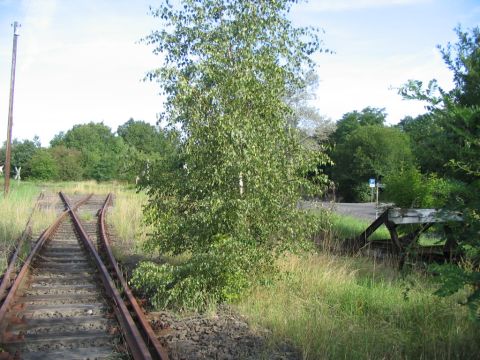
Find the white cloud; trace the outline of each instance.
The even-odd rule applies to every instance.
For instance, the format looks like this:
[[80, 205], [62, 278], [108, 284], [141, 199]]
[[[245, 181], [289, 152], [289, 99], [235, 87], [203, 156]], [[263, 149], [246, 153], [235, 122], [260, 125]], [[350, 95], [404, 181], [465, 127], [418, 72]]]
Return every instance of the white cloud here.
[[27, 55], [22, 60], [21, 66], [24, 68], [28, 68], [34, 62], [42, 48], [49, 44], [44, 40], [51, 30], [52, 22], [56, 12], [57, 4], [57, 0], [23, 0], [21, 6], [24, 15], [20, 22], [21, 27], [19, 31], [21, 38], [19, 51]]
[[24, 21], [37, 28], [46, 28], [50, 26], [53, 17], [57, 6], [57, 0], [23, 0], [21, 6], [25, 14]]
[[320, 83], [317, 95], [316, 105], [322, 113], [337, 121], [344, 113], [356, 110], [360, 110], [368, 106], [385, 108], [388, 115], [387, 119], [388, 123], [396, 123], [407, 115], [415, 116], [425, 112], [425, 104], [417, 101], [405, 101], [398, 95], [396, 89], [410, 79], [417, 79], [426, 82], [433, 78], [437, 79], [442, 87], [448, 90], [452, 85], [451, 75], [435, 48], [423, 53], [408, 54], [392, 56], [376, 60], [368, 59], [357, 59], [352, 67], [352, 60], [347, 56], [336, 55], [319, 61], [320, 65], [319, 71]]

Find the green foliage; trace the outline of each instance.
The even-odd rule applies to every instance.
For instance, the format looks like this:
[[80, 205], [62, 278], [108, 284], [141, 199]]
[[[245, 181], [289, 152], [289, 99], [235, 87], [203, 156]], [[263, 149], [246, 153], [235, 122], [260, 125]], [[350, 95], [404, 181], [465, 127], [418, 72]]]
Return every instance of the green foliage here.
[[62, 145], [70, 149], [75, 149], [81, 152], [82, 156], [82, 166], [84, 169], [84, 177], [97, 180], [108, 180], [118, 177], [118, 169], [119, 159], [121, 159], [125, 149], [123, 142], [121, 138], [115, 137], [110, 128], [102, 123], [92, 123], [76, 125], [65, 133], [61, 133], [54, 137], [51, 143], [51, 147]]
[[134, 271], [131, 283], [148, 297], [153, 305], [159, 308], [168, 307], [179, 309], [192, 308], [203, 310], [210, 303], [214, 303], [234, 300], [247, 288], [252, 285], [252, 280], [262, 274], [268, 264], [264, 264], [265, 257], [260, 253], [258, 248], [233, 239], [221, 236], [217, 236], [204, 253], [196, 254], [190, 259], [178, 265], [163, 264], [159, 265], [149, 262], [144, 262]]
[[57, 178], [59, 170], [58, 166], [53, 156], [48, 150], [44, 149], [38, 149], [35, 153], [31, 158], [29, 162], [29, 167], [31, 172], [31, 176], [36, 179], [47, 180], [52, 180]]
[[472, 288], [472, 284], [476, 284], [480, 283], [480, 272], [470, 269], [464, 267], [464, 268], [451, 264], [435, 264], [430, 266], [430, 270], [441, 276], [443, 281], [443, 286], [435, 292], [436, 294], [443, 297], [452, 295], [460, 291], [462, 291], [466, 288], [469, 289], [469, 295], [466, 300], [466, 304], [470, 307], [477, 320], [480, 319], [480, 292], [478, 289]]
[[383, 126], [386, 120], [386, 116], [385, 109], [381, 109], [368, 107], [359, 112], [355, 111], [349, 112], [343, 115], [341, 119], [337, 122], [337, 126], [335, 132], [333, 132], [331, 137], [331, 141], [337, 144], [342, 143], [346, 138], [350, 134], [357, 129], [362, 126], [368, 126], [372, 125], [379, 126]]
[[460, 26], [455, 29], [459, 41], [454, 44], [448, 43], [446, 48], [439, 47], [443, 58], [447, 66], [453, 73], [454, 77], [455, 87], [449, 95], [453, 96], [455, 102], [466, 107], [479, 106], [480, 102], [480, 90], [479, 86], [480, 80], [480, 28], [476, 27], [467, 32], [462, 30]]
[[[211, 254], [219, 238], [247, 249], [255, 248], [267, 260], [290, 243], [304, 239], [308, 234], [296, 205], [301, 191], [312, 191], [313, 183], [304, 176], [326, 160], [325, 154], [308, 151], [300, 144], [298, 131], [287, 123], [293, 111], [284, 101], [289, 88], [304, 86], [305, 72], [314, 66], [308, 56], [321, 48], [316, 32], [310, 29], [294, 28], [286, 16], [295, 1], [285, 0], [269, 2], [230, 0], [212, 0], [196, 1], [186, 0], [176, 9], [166, 1], [153, 14], [163, 21], [164, 27], [147, 37], [146, 41], [155, 46], [154, 52], [164, 54], [164, 65], [149, 74], [149, 78], [159, 82], [166, 96], [164, 119], [173, 127], [180, 127], [182, 131], [180, 151], [172, 157], [152, 164], [147, 187], [150, 200], [146, 209], [147, 221], [156, 227], [149, 244], [163, 253], [192, 253], [187, 266], [200, 265], [206, 254]], [[228, 281], [230, 269], [215, 260], [211, 264], [208, 277], [199, 274], [193, 278], [200, 283], [195, 289], [206, 289], [211, 282], [222, 284], [213, 288], [211, 295], [218, 300], [230, 298], [243, 287], [231, 288]], [[178, 286], [171, 288], [170, 295], [180, 297], [183, 292], [175, 292]], [[259, 262], [252, 257], [248, 267], [255, 268]], [[250, 271], [238, 272], [238, 280]], [[318, 174], [319, 182], [325, 182], [324, 175]], [[227, 247], [224, 251], [233, 251], [234, 247]]]
[[56, 180], [67, 181], [71, 180], [75, 181], [83, 179], [82, 157], [81, 152], [75, 149], [69, 149], [62, 145], [51, 147], [50, 152], [54, 159], [58, 167], [58, 171]]
[[433, 172], [438, 174], [448, 176], [450, 169], [444, 165], [453, 155], [455, 150], [451, 147], [444, 145], [450, 142], [443, 126], [434, 117], [429, 114], [424, 114], [415, 118], [407, 117], [400, 122], [397, 126], [409, 136], [411, 141], [412, 152], [415, 158], [416, 162], [420, 168], [422, 173], [428, 173]]
[[365, 181], [352, 187], [352, 191], [355, 196], [355, 200], [359, 202], [370, 202], [375, 201], [375, 193], [372, 198], [372, 193], [374, 193], [375, 189], [370, 188], [369, 184]]
[[[14, 167], [21, 167], [21, 174], [22, 178], [27, 178], [31, 176], [30, 161], [32, 157], [40, 147], [40, 143], [38, 137], [36, 136], [31, 140], [25, 140], [21, 141], [17, 139], [12, 140], [11, 155], [11, 174], [14, 174]], [[5, 160], [6, 146], [6, 142], [0, 150], [0, 158]]]
[[142, 121], [136, 121], [131, 119], [124, 124], [118, 127], [117, 133], [123, 140], [126, 145], [125, 151], [120, 163], [120, 177], [133, 181], [138, 176], [144, 183], [149, 167], [154, 163], [171, 156], [177, 151], [178, 141], [178, 132], [174, 130], [159, 129]]
[[456, 181], [438, 177], [435, 173], [424, 175], [415, 167], [408, 168], [402, 168], [398, 171], [388, 174], [384, 179], [385, 189], [384, 196], [386, 200], [393, 202], [399, 207], [410, 208], [442, 208], [448, 204], [454, 194], [459, 192], [463, 188], [463, 184]]
[[377, 179], [395, 171], [403, 166], [410, 166], [413, 162], [413, 157], [411, 153], [409, 140], [407, 136], [399, 130], [395, 128], [376, 125], [359, 126], [346, 136], [333, 150], [331, 156], [335, 165], [332, 171], [332, 179], [339, 184], [338, 189], [339, 193], [347, 201], [357, 201], [362, 199], [361, 194], [365, 192], [365, 187], [364, 185], [368, 183], [368, 179], [373, 177]]
[[135, 121], [134, 119], [130, 119], [124, 124], [119, 126], [116, 133], [122, 138], [125, 144], [129, 145], [146, 154], [163, 151], [164, 147], [165, 138], [163, 133], [154, 126], [142, 121]]
[[[456, 30], [458, 38], [457, 43], [440, 49], [445, 63], [453, 72], [455, 84], [455, 88], [448, 92], [439, 87], [435, 81], [431, 81], [425, 90], [420, 81], [410, 81], [400, 90], [400, 94], [409, 99], [418, 99], [430, 102], [429, 114], [443, 131], [444, 147], [449, 149], [449, 156], [444, 159], [444, 166], [449, 169], [449, 176], [465, 183], [463, 191], [455, 196], [455, 201], [448, 205], [453, 210], [462, 211], [465, 222], [462, 228], [457, 229], [458, 241], [468, 260], [473, 266], [470, 275], [464, 268], [457, 268], [456, 272], [463, 272], [461, 284], [469, 286], [472, 293], [469, 304], [478, 309], [480, 293], [480, 285], [478, 273], [480, 261], [480, 183], [480, 95], [478, 78], [480, 73], [480, 29], [476, 27], [468, 32], [463, 31], [459, 26]], [[447, 294], [451, 288], [448, 276], [444, 276], [444, 288]], [[453, 277], [459, 277], [449, 270]]]

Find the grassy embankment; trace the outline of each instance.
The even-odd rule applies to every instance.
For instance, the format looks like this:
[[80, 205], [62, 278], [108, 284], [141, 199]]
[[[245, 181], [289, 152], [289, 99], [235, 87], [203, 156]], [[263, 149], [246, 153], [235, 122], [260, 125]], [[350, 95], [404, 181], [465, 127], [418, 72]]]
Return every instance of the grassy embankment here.
[[324, 254], [310, 254], [303, 257], [289, 255], [280, 263], [285, 275], [278, 281], [269, 286], [259, 286], [235, 305], [255, 325], [270, 328], [274, 340], [290, 340], [301, 349], [305, 359], [410, 359], [414, 358], [433, 359], [477, 359], [480, 353], [479, 333], [480, 327], [468, 318], [468, 310], [457, 303], [463, 297], [439, 298], [432, 294], [436, 287], [432, 279], [416, 272], [404, 277], [387, 264], [380, 264], [365, 258], [347, 258]]

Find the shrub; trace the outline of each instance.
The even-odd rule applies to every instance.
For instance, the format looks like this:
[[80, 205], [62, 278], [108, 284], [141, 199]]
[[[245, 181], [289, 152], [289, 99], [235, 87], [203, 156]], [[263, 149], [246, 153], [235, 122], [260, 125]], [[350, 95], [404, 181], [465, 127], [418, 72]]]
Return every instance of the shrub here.
[[57, 164], [54, 158], [48, 150], [44, 149], [38, 149], [32, 157], [29, 162], [29, 166], [31, 170], [31, 176], [36, 179], [47, 180], [57, 179], [59, 169]]
[[58, 173], [58, 180], [66, 181], [71, 180], [79, 180], [83, 178], [82, 157], [80, 150], [66, 148], [64, 145], [60, 145], [54, 147], [50, 149], [51, 153], [58, 165], [59, 170]]
[[[131, 283], [134, 287], [150, 299], [151, 304], [158, 308], [170, 307], [179, 309], [192, 308], [202, 310], [211, 303], [235, 300], [247, 288], [251, 285], [251, 281], [271, 266], [257, 247], [247, 245], [240, 241], [236, 241], [230, 237], [222, 236], [217, 236], [207, 251], [193, 254], [191, 258], [179, 265], [163, 264], [159, 265], [151, 262], [143, 262], [134, 271]], [[253, 262], [256, 266], [252, 267]]]
[[394, 202], [397, 206], [411, 208], [441, 208], [445, 206], [452, 196], [454, 194], [462, 190], [463, 185], [460, 182], [444, 178], [440, 178], [435, 174], [422, 175], [418, 168], [412, 167], [407, 168], [402, 168], [400, 171], [391, 173], [385, 177], [384, 181], [385, 187], [385, 198], [389, 201]]

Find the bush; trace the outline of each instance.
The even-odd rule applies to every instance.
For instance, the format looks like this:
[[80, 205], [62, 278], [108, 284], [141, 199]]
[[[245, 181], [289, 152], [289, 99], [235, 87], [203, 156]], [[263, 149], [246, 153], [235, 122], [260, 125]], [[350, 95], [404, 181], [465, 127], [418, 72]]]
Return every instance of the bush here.
[[453, 194], [462, 190], [463, 186], [460, 182], [444, 178], [440, 178], [435, 174], [422, 175], [418, 168], [412, 167], [408, 168], [403, 168], [397, 172], [391, 173], [385, 177], [384, 181], [385, 187], [385, 197], [388, 201], [392, 201], [398, 206], [408, 208], [443, 208], [448, 202], [452, 198]]
[[38, 149], [32, 157], [29, 162], [29, 166], [31, 170], [31, 176], [36, 179], [45, 180], [52, 180], [57, 178], [59, 170], [58, 166], [54, 158], [48, 150], [44, 149]]
[[[171, 307], [179, 309], [192, 309], [203, 310], [211, 303], [235, 300], [247, 288], [251, 285], [251, 281], [271, 266], [257, 247], [246, 245], [229, 237], [217, 236], [208, 250], [203, 253], [195, 253], [191, 258], [179, 265], [164, 264], [158, 265], [151, 262], [143, 262], [134, 271], [131, 283], [135, 288], [149, 298], [152, 305], [158, 308]], [[253, 262], [256, 266], [252, 267]]]
[[58, 180], [66, 181], [71, 180], [81, 180], [83, 176], [83, 172], [82, 163], [83, 159], [80, 151], [75, 149], [69, 149], [62, 145], [51, 148], [50, 150], [59, 168], [58, 173]]
[[372, 190], [367, 183], [363, 182], [364, 183], [358, 184], [353, 188], [353, 192], [355, 195], [355, 199], [360, 202], [369, 202], [374, 201], [375, 197], [375, 193], [372, 201]]

